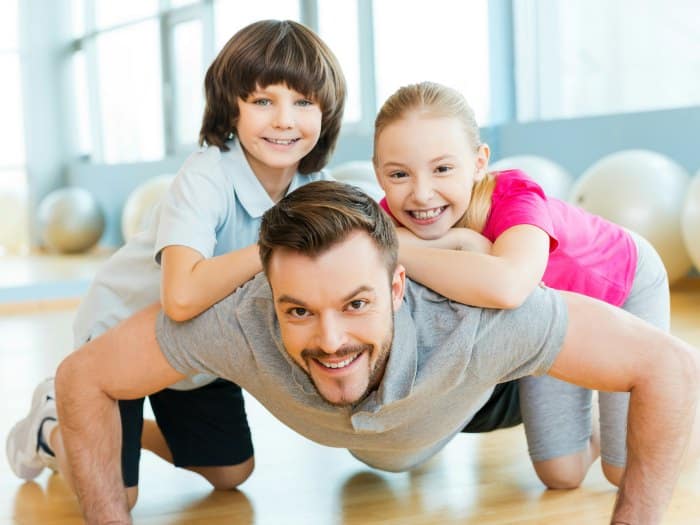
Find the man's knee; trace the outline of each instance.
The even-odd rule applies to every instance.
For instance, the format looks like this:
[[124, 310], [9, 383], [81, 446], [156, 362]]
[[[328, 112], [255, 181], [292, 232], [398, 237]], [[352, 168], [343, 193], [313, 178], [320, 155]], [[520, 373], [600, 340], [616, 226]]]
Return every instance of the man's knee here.
[[252, 457], [241, 463], [236, 465], [216, 467], [190, 467], [187, 469], [198, 473], [204, 477], [217, 490], [231, 490], [235, 489], [249, 478], [253, 471], [255, 466], [254, 457]]

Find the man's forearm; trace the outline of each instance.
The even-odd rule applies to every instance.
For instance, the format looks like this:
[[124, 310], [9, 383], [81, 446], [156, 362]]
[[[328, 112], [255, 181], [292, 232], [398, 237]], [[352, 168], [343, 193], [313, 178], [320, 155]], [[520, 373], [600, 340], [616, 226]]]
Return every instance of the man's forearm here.
[[660, 363], [654, 377], [634, 387], [631, 394], [628, 421], [628, 455], [627, 466], [619, 491], [611, 523], [623, 523], [634, 525], [659, 524], [671, 498], [679, 473], [681, 464], [694, 418], [698, 391], [698, 380], [693, 356], [681, 352], [669, 352], [666, 362]]
[[131, 524], [131, 519], [121, 472], [121, 425], [117, 403], [81, 374], [81, 370], [73, 365], [70, 355], [60, 367], [56, 379], [57, 409], [64, 444], [71, 470], [75, 490], [87, 524]]

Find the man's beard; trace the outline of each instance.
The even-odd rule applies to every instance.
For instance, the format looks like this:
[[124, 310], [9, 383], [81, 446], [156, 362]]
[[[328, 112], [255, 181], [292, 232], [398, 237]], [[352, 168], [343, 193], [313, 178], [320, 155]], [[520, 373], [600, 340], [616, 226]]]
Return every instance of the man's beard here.
[[[301, 353], [301, 357], [308, 366], [302, 369], [321, 398], [333, 406], [344, 407], [354, 407], [360, 403], [373, 391], [378, 387], [383, 377], [393, 340], [394, 330], [394, 320], [392, 315], [390, 319], [390, 329], [386, 337], [382, 343], [376, 361], [369, 374], [367, 386], [363, 394], [353, 401], [335, 402], [328, 400], [319, 389], [310, 373], [309, 360], [321, 357], [328, 357], [329, 354], [319, 349], [304, 349]], [[353, 345], [345, 345], [334, 352], [333, 357], [340, 358], [347, 356], [359, 355], [363, 352], [368, 352], [368, 361], [375, 346], [370, 344], [357, 344]]]

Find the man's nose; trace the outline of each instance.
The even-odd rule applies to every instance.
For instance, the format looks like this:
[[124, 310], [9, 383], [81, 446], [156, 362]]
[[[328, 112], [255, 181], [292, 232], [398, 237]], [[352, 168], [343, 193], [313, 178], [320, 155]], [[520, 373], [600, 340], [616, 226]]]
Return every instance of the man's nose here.
[[342, 322], [333, 314], [326, 314], [321, 316], [317, 335], [318, 339], [318, 347], [328, 354], [333, 354], [346, 343], [346, 337], [344, 327]]

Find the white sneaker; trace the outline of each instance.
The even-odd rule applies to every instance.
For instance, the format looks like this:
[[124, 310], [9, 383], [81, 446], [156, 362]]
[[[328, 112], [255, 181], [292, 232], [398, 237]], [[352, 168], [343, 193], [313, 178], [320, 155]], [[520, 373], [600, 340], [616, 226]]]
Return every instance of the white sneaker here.
[[54, 378], [48, 378], [40, 383], [35, 389], [29, 413], [25, 418], [16, 423], [7, 436], [6, 445], [6, 451], [8, 462], [14, 474], [25, 480], [31, 480], [35, 478], [47, 467], [56, 470], [56, 458], [45, 450], [46, 445], [40, 435], [42, 424], [48, 420], [56, 421], [57, 417], [55, 401], [54, 384]]

